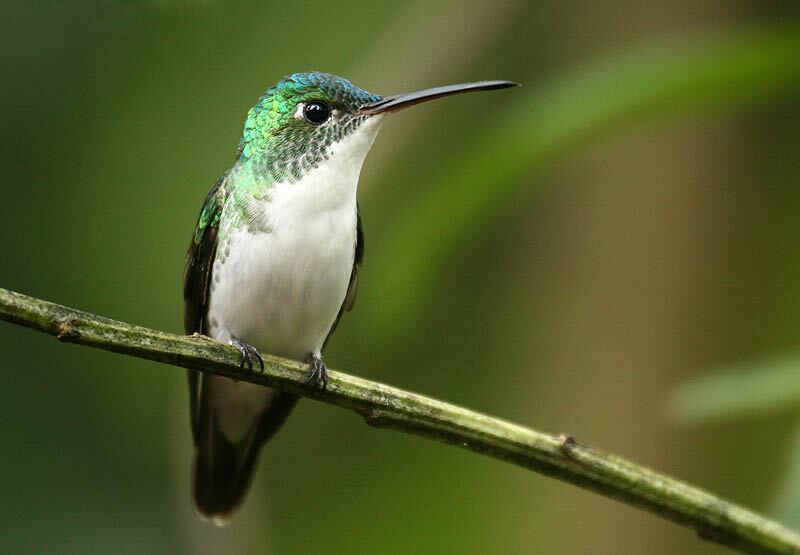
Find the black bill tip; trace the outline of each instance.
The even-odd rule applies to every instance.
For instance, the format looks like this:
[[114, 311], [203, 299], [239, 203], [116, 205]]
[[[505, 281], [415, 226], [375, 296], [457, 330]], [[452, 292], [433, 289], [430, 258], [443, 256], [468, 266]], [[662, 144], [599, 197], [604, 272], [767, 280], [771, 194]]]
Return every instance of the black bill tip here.
[[386, 96], [375, 102], [362, 106], [359, 113], [365, 115], [372, 115], [394, 111], [428, 101], [443, 97], [471, 92], [487, 90], [494, 90], [520, 86], [519, 83], [503, 80], [491, 80], [476, 82], [450, 85], [425, 89], [408, 93]]

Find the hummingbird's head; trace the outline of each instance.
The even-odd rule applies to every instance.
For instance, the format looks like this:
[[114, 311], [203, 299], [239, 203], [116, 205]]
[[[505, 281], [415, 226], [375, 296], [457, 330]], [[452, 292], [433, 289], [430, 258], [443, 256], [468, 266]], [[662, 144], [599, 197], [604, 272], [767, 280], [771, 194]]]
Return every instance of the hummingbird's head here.
[[320, 72], [290, 74], [267, 90], [248, 114], [238, 152], [240, 159], [255, 159], [262, 171], [277, 181], [298, 179], [309, 169], [315, 167], [329, 156], [333, 145], [352, 135], [369, 120], [376, 120], [369, 126], [369, 144], [377, 132], [379, 117], [360, 113], [361, 107], [381, 100], [381, 96], [366, 91], [340, 77]]
[[[259, 172], [275, 181], [298, 180], [306, 172], [333, 156], [346, 156], [350, 162], [359, 166], [370, 147], [385, 114], [432, 99], [471, 91], [503, 88], [518, 85], [508, 81], [486, 81], [440, 87], [384, 97], [359, 88], [343, 78], [322, 72], [292, 73], [267, 90], [248, 114], [238, 152], [239, 160], [253, 160]], [[341, 154], [336, 154], [333, 146], [348, 140]]]

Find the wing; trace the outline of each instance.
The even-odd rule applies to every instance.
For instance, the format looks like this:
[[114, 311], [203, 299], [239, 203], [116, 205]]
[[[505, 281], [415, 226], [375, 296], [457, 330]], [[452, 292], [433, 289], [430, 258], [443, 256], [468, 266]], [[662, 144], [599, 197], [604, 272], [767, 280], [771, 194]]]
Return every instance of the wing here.
[[[209, 287], [214, 259], [216, 253], [218, 228], [224, 202], [224, 194], [222, 186], [225, 175], [216, 182], [207, 195], [202, 209], [187, 253], [184, 277], [184, 324], [186, 334], [207, 333], [205, 320], [208, 308]], [[188, 370], [192, 432], [196, 442], [196, 423], [198, 418], [199, 374], [196, 370]]]
[[358, 278], [358, 272], [363, 262], [364, 250], [364, 237], [359, 208], [357, 204], [357, 218], [356, 241], [353, 266], [347, 291], [342, 305], [323, 345], [323, 349], [326, 344], [335, 330], [342, 316], [343, 312], [352, 310], [355, 302]]
[[[200, 371], [188, 369], [191, 417], [191, 426], [195, 450], [193, 466], [193, 494], [196, 509], [204, 515], [224, 520], [242, 501], [254, 474], [256, 461], [262, 446], [278, 429], [286, 419], [297, 402], [298, 397], [279, 391], [274, 393], [262, 414], [254, 420], [249, 432], [239, 441], [232, 443], [221, 433], [217, 415], [210, 400], [210, 389], [213, 379], [224, 382], [228, 379], [204, 375]], [[208, 308], [213, 265], [218, 244], [218, 230], [225, 200], [225, 176], [212, 187], [207, 196], [199, 217], [196, 229], [188, 250], [184, 277], [185, 329], [187, 333], [208, 333], [206, 318]]]

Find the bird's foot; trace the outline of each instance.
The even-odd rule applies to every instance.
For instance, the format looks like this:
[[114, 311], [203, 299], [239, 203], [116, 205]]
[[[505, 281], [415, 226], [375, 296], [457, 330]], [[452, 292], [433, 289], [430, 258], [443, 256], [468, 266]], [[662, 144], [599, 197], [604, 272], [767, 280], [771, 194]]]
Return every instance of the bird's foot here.
[[308, 384], [315, 386], [321, 385], [321, 388], [324, 392], [327, 387], [328, 381], [328, 371], [326, 366], [320, 357], [316, 355], [312, 355], [309, 364], [309, 374], [305, 381]]
[[251, 372], [254, 368], [254, 361], [257, 361], [262, 372], [264, 371], [264, 362], [257, 348], [249, 344], [234, 338], [230, 343], [238, 350], [241, 355], [239, 369], [243, 370], [246, 365]]

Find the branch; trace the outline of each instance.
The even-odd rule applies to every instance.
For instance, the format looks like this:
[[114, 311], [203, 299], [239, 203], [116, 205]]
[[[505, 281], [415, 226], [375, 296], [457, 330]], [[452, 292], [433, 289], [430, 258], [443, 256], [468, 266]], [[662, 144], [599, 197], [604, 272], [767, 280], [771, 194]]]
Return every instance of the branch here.
[[330, 371], [328, 389], [324, 391], [306, 386], [307, 367], [301, 363], [264, 355], [264, 373], [239, 370], [239, 353], [232, 347], [202, 336], [178, 336], [97, 316], [0, 288], [0, 319], [54, 335], [61, 341], [80, 344], [183, 367], [197, 369], [235, 379], [282, 389], [356, 412], [364, 417], [369, 425], [409, 432], [468, 449], [559, 479], [648, 511], [695, 530], [701, 538], [723, 544], [745, 553], [772, 554], [800, 554], [800, 535], [747, 509], [733, 504], [702, 490], [577, 442], [569, 436], [550, 435], [427, 397], [339, 372]]

